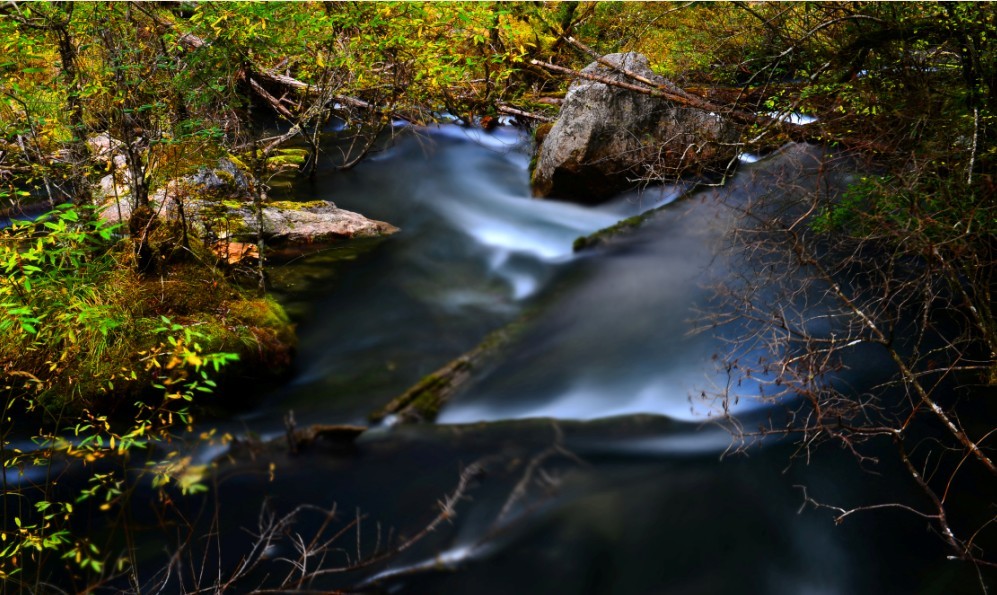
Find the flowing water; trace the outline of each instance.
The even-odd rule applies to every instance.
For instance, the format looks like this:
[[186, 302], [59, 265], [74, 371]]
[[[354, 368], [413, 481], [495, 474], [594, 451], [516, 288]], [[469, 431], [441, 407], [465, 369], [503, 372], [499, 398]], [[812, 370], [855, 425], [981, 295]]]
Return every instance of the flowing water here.
[[276, 288], [308, 312], [300, 326], [301, 351], [297, 376], [254, 415], [258, 418], [272, 418], [275, 410], [293, 409], [311, 421], [362, 421], [376, 404], [382, 404], [423, 376], [476, 344], [486, 333], [515, 319], [527, 305], [554, 286], [555, 277], [574, 274], [572, 244], [575, 239], [611, 225], [622, 218], [675, 199], [678, 189], [666, 188], [626, 196], [597, 210], [560, 202], [531, 200], [526, 173], [529, 149], [515, 130], [501, 129], [492, 135], [449, 125], [417, 134], [405, 133], [402, 139], [367, 163], [345, 174], [331, 171], [319, 175], [308, 194], [399, 226], [402, 231], [335, 277], [325, 279], [303, 290], [292, 264], [288, 284]]
[[[974, 592], [972, 578], [943, 563], [941, 547], [916, 518], [885, 512], [833, 525], [831, 513], [801, 507], [804, 492], [843, 505], [910, 499], [910, 487], [888, 476], [863, 475], [850, 455], [831, 451], [789, 466], [792, 445], [772, 442], [748, 456], [722, 456], [731, 438], [708, 420], [716, 404], [700, 397], [725, 383], [712, 358], [724, 345], [709, 333], [693, 334], [697, 307], [710, 304], [710, 285], [738, 265], [721, 247], [731, 217], [715, 200], [721, 191], [704, 191], [676, 201], [678, 188], [648, 188], [595, 208], [530, 199], [527, 175], [529, 144], [510, 128], [489, 134], [449, 126], [419, 132], [405, 131], [384, 151], [348, 173], [322, 169], [314, 182], [296, 187], [300, 199], [322, 198], [401, 227], [400, 233], [364, 251], [338, 247], [276, 268], [277, 292], [297, 317], [302, 345], [292, 380], [236, 419], [221, 422], [222, 429], [273, 437], [283, 432], [283, 414], [292, 409], [299, 423], [354, 423], [451, 359], [476, 345], [486, 334], [533, 311], [526, 328], [493, 366], [477, 373], [442, 411], [437, 425], [374, 427], [348, 452], [307, 451], [297, 456], [277, 454], [276, 475], [247, 463], [217, 487], [222, 535], [240, 535], [239, 526], [253, 526], [265, 497], [280, 512], [303, 503], [363, 511], [368, 519], [360, 534], [371, 547], [376, 525], [412, 536], [435, 515], [435, 503], [456, 486], [461, 470], [480, 460], [488, 471], [474, 481], [455, 518], [411, 549], [373, 568], [338, 578], [325, 586], [364, 584], [372, 590], [412, 593], [931, 593]], [[793, 147], [745, 167], [723, 191], [726, 196], [764, 192], [775, 177], [795, 176], [801, 189], [816, 184], [816, 148]], [[644, 226], [594, 250], [573, 255], [572, 241], [628, 216], [664, 205]], [[737, 411], [749, 423], [775, 413], [745, 401]]]

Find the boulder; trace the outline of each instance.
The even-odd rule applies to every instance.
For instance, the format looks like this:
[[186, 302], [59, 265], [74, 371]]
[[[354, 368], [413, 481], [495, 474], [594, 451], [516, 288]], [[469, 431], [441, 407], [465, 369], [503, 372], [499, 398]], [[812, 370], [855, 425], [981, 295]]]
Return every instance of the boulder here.
[[[257, 217], [251, 203], [250, 185], [247, 176], [229, 159], [220, 159], [214, 167], [202, 169], [194, 174], [170, 182], [149, 196], [151, 206], [162, 220], [179, 220], [181, 215], [193, 231], [213, 244], [221, 239], [226, 245], [231, 241], [254, 241], [257, 235]], [[387, 223], [369, 219], [357, 213], [339, 208], [331, 202], [318, 200], [307, 202], [283, 201], [267, 202], [262, 210], [262, 235], [268, 242], [276, 244], [302, 244], [343, 239], [377, 237], [395, 233], [397, 228]], [[105, 134], [91, 138], [89, 142], [95, 155], [110, 162], [111, 172], [100, 181], [95, 195], [101, 218], [111, 223], [123, 223], [130, 220], [133, 205], [129, 195], [128, 171], [119, 153], [120, 142]]]
[[[603, 201], [643, 180], [675, 179], [687, 175], [706, 175], [713, 171], [721, 171], [737, 153], [738, 131], [734, 124], [716, 114], [675, 104], [669, 100], [586, 79], [579, 79], [572, 84], [566, 96], [558, 119], [539, 147], [532, 180], [534, 195], [592, 203]], [[667, 80], [653, 73], [646, 57], [635, 52], [605, 55], [606, 61], [663, 85], [669, 85]], [[624, 74], [598, 62], [594, 62], [581, 71], [616, 81], [638, 85]]]
[[[262, 236], [271, 244], [301, 244], [345, 239], [378, 237], [392, 234], [398, 231], [396, 227], [384, 222], [369, 219], [357, 213], [339, 208], [332, 202], [314, 201], [300, 203], [281, 201], [265, 206], [262, 210]], [[231, 237], [250, 240], [256, 236], [257, 222], [256, 216], [250, 204], [230, 206], [226, 203], [224, 217], [232, 228]]]
[[87, 144], [94, 158], [107, 161], [114, 159], [117, 164], [117, 159], [123, 160], [124, 158], [121, 152], [124, 145], [123, 142], [114, 138], [108, 133], [104, 132], [87, 138]]
[[[195, 173], [169, 182], [149, 196], [150, 203], [165, 219], [175, 215], [177, 197], [182, 199], [185, 207], [190, 206], [193, 214], [210, 202], [207, 198], [246, 201], [251, 200], [248, 178], [231, 160], [222, 158], [212, 168], [203, 168]], [[129, 220], [133, 205], [131, 200], [130, 173], [124, 160], [124, 156], [114, 152], [121, 143], [102, 134], [89, 140], [95, 155], [109, 162], [110, 173], [101, 178], [94, 191], [94, 201], [101, 210], [101, 217], [111, 223], [117, 223]]]

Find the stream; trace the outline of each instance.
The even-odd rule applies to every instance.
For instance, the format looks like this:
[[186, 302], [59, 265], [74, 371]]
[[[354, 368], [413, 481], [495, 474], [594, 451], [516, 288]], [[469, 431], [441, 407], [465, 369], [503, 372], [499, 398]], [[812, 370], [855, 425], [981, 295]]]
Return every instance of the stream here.
[[[235, 418], [211, 423], [225, 433], [273, 438], [284, 434], [283, 414], [292, 409], [298, 423], [365, 423], [367, 415], [495, 330], [532, 311], [525, 328], [503, 351], [498, 363], [475, 373], [431, 425], [382, 425], [365, 432], [351, 451], [317, 449], [232, 463], [214, 490], [225, 559], [236, 560], [249, 545], [243, 527], [255, 528], [263, 501], [280, 514], [302, 504], [339, 508], [343, 524], [359, 510], [366, 516], [359, 532], [344, 537], [344, 556], [372, 550], [380, 535], [413, 536], [435, 516], [438, 502], [456, 487], [462, 470], [477, 462], [484, 468], [455, 507], [456, 515], [411, 548], [369, 568], [322, 578], [314, 588], [356, 587], [392, 593], [735, 593], [814, 594], [979, 592], [971, 572], [945, 561], [941, 542], [913, 516], [889, 511], [855, 516], [836, 526], [831, 512], [804, 506], [804, 493], [841, 506], [916, 499], [901, 473], [865, 474], [851, 455], [831, 447], [791, 464], [794, 445], [773, 439], [746, 455], [726, 454], [731, 436], [709, 420], [717, 403], [700, 397], [726, 382], [712, 358], [724, 344], [711, 333], [691, 334], [699, 308], [710, 304], [710, 284], [730, 273], [738, 260], [722, 250], [730, 215], [717, 205], [717, 196], [765, 192], [773, 176], [795, 176], [801, 189], [816, 183], [817, 148], [797, 146], [744, 166], [725, 189], [704, 189], [677, 201], [682, 188], [654, 186], [593, 208], [531, 199], [528, 182], [529, 143], [510, 127], [490, 133], [448, 126], [425, 130], [402, 130], [391, 146], [347, 173], [321, 167], [316, 180], [295, 185], [297, 199], [325, 199], [402, 228], [398, 234], [368, 249], [339, 246], [274, 267], [275, 292], [298, 322], [301, 347], [291, 379]], [[644, 225], [592, 250], [573, 255], [572, 241], [624, 218], [662, 206]], [[735, 411], [749, 425], [779, 413], [744, 400]], [[199, 463], [217, 459], [218, 447], [200, 450]], [[306, 533], [319, 522], [305, 515], [295, 527]], [[271, 555], [293, 554], [286, 544]]]

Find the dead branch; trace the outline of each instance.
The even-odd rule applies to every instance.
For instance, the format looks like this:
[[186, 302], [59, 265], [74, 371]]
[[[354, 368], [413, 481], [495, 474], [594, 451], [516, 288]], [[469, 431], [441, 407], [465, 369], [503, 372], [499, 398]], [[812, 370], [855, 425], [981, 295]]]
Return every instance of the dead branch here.
[[518, 109], [502, 103], [497, 103], [496, 106], [497, 111], [510, 115], [521, 117], [537, 121], [551, 123], [557, 120], [556, 119], [537, 113]]
[[588, 55], [604, 66], [618, 72], [635, 81], [656, 89], [662, 89], [675, 94], [692, 102], [701, 101], [706, 101], [705, 98], [693, 95], [680, 88], [676, 85], [666, 80], [662, 83], [658, 83], [621, 66], [608, 61], [594, 50], [572, 37], [568, 37], [566, 40], [575, 47]]
[[[532, 59], [528, 62], [535, 66], [557, 73], [585, 79], [655, 97], [663, 98], [680, 105], [716, 113], [724, 113], [736, 121], [747, 124], [760, 124], [768, 126], [773, 126], [789, 131], [794, 130], [787, 127], [802, 128], [793, 125], [789, 125], [769, 116], [753, 114], [737, 110], [732, 110], [686, 93], [679, 94], [663, 86], [652, 84], [654, 86], [639, 85], [616, 80], [608, 77], [575, 70]], [[794, 131], [793, 136], [799, 136], [798, 132]]]
[[[731, 356], [722, 359], [729, 381], [718, 389], [724, 404], [736, 401], [739, 380], [750, 377], [765, 401], [785, 400], [786, 421], [747, 431], [735, 419], [730, 426], [743, 447], [748, 439], [781, 434], [796, 439], [798, 457], [807, 459], [818, 446], [833, 441], [851, 453], [864, 469], [879, 463], [869, 449], [889, 438], [898, 459], [927, 502], [922, 506], [885, 502], [848, 508], [818, 502], [804, 493], [807, 504], [834, 511], [838, 523], [860, 512], [890, 509], [902, 510], [931, 521], [954, 558], [980, 566], [994, 565], [974, 543], [989, 521], [965, 528], [961, 511], [959, 521], [951, 521], [954, 478], [973, 472], [990, 480], [997, 476], [992, 451], [985, 446], [997, 430], [964, 424], [948, 386], [957, 374], [992, 370], [993, 335], [989, 309], [980, 306], [975, 283], [989, 283], [989, 276], [974, 281], [956, 265], [970, 249], [946, 247], [919, 230], [869, 223], [869, 233], [825, 232], [816, 225], [848, 184], [840, 169], [834, 174], [820, 156], [810, 170], [785, 169], [751, 182], [769, 190], [762, 197], [730, 198], [724, 203], [736, 213], [730, 244], [746, 267], [717, 289], [731, 311], [711, 318], [717, 325], [735, 325], [739, 330], [725, 339]], [[889, 363], [891, 372], [873, 386], [858, 388], [839, 385], [840, 372], [856, 361], [852, 351], [863, 346], [875, 347]], [[958, 315], [958, 329], [938, 329], [938, 318]], [[988, 266], [981, 253], [970, 260]], [[963, 242], [961, 229], [952, 234]]]
[[245, 77], [252, 88], [272, 109], [289, 120], [293, 120], [294, 116], [281, 102], [280, 100], [268, 92], [252, 75]]

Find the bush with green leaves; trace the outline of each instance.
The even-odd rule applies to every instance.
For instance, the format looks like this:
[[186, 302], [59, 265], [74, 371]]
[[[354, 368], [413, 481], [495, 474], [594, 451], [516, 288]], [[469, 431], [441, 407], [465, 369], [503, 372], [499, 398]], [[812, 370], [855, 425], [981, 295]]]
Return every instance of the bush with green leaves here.
[[[191, 427], [191, 406], [197, 397], [215, 390], [213, 376], [238, 355], [211, 351], [197, 327], [139, 311], [135, 301], [136, 275], [114, 227], [103, 222], [89, 210], [63, 205], [35, 220], [17, 222], [0, 233], [0, 368], [3, 377], [0, 426], [0, 507], [4, 516], [0, 530], [0, 579], [30, 588], [40, 575], [19, 576], [25, 568], [52, 568], [53, 560], [98, 574], [104, 570], [106, 556], [87, 538], [72, 532], [72, 520], [80, 503], [95, 503], [98, 510], [107, 511], [129, 505], [129, 493], [143, 477], [151, 478], [153, 487], [164, 488], [175, 483], [184, 494], [203, 490], [199, 475], [180, 454], [149, 447], [169, 443]], [[102, 395], [109, 399], [122, 384], [143, 385], [123, 394], [139, 395], [136, 402], [115, 408], [99, 401]], [[60, 488], [59, 477], [71, 470], [87, 478], [87, 487], [73, 491]], [[27, 432], [25, 426], [36, 419], [40, 430]]]
[[110, 248], [115, 242], [115, 228], [68, 205], [64, 205], [34, 221], [16, 221], [0, 237], [0, 369], [7, 380], [6, 390], [33, 393], [44, 399], [66, 400], [78, 395], [93, 380], [75, 373], [87, 368], [100, 368], [100, 362], [114, 346], [119, 330], [125, 322], [127, 313], [116, 293], [122, 290], [121, 285], [106, 283], [118, 267]]

